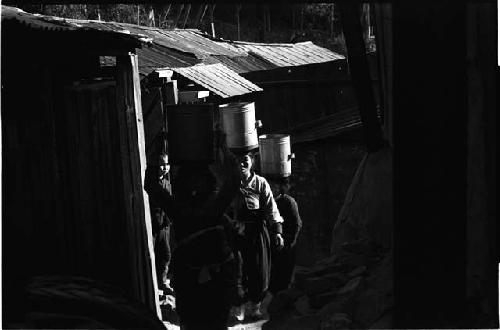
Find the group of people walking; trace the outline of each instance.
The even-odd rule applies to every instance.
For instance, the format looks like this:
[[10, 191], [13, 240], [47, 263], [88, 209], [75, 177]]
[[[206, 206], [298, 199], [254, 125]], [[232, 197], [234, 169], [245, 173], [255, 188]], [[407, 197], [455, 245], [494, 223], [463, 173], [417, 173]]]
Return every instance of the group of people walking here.
[[262, 318], [262, 302], [268, 292], [275, 294], [289, 286], [293, 274], [295, 250], [298, 234], [302, 225], [296, 201], [287, 194], [290, 186], [289, 178], [264, 178], [253, 171], [255, 159], [252, 152], [236, 154], [226, 151], [224, 165], [214, 173], [214, 168], [207, 165], [194, 164], [181, 166], [173, 179], [172, 190], [167, 180], [169, 168], [168, 155], [163, 153], [158, 156], [158, 163], [147, 167], [145, 180], [145, 189], [149, 196], [153, 227], [155, 258], [159, 288], [168, 289], [167, 274], [170, 260], [169, 233], [171, 223], [176, 239], [176, 246], [173, 252], [171, 265], [172, 283], [176, 298], [176, 307], [181, 323], [181, 329], [226, 329], [230, 316], [248, 319]]

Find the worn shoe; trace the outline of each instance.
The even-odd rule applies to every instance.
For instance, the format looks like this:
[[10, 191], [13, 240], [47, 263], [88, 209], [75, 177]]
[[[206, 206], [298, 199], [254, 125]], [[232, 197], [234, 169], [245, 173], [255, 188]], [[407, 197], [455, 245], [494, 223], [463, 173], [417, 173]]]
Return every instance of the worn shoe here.
[[228, 322], [228, 326], [233, 326], [240, 323], [244, 320], [245, 316], [245, 312], [244, 305], [240, 305], [242, 306], [233, 306], [230, 311]]
[[245, 320], [260, 320], [264, 318], [264, 316], [261, 309], [261, 303], [258, 303], [248, 302], [248, 304], [246, 307], [245, 316]]
[[173, 288], [170, 286], [168, 282], [167, 283], [163, 283], [159, 284], [158, 288], [160, 291], [160, 295], [175, 295], [174, 292]]

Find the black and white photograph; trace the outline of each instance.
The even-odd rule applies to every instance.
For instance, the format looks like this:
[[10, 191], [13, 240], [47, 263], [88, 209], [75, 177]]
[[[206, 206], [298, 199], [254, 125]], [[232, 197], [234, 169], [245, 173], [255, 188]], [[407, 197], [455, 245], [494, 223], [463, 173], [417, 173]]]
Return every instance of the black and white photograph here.
[[294, 330], [405, 329], [499, 329], [500, 248], [498, 236], [498, 153], [497, 138], [500, 65], [498, 1], [361, 1], [357, 0], [305, 1], [223, 1], [81, 2], [8, 0], [1, 3], [0, 53], [1, 63], [1, 312], [0, 329]]

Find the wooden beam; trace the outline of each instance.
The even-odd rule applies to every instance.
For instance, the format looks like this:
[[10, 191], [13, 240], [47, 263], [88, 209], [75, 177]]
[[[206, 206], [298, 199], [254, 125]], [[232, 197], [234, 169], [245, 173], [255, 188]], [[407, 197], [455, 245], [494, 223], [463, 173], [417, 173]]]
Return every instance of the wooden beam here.
[[363, 125], [366, 146], [368, 152], [373, 152], [379, 150], [384, 145], [382, 137], [382, 132], [380, 124], [378, 120], [376, 106], [366, 53], [363, 36], [358, 6], [355, 2], [348, 1], [338, 3], [338, 8], [341, 15], [343, 30], [345, 36], [349, 67], [352, 77], [353, 85], [359, 107], [360, 114]]
[[174, 70], [166, 69], [156, 69], [155, 72], [156, 73], [158, 78], [167, 78], [167, 82], [168, 80], [169, 82], [172, 77], [174, 72], [172, 71]]
[[[466, 235], [467, 203], [467, 161], [466, 70], [466, 36], [465, 5], [463, 1], [445, 0], [437, 2], [393, 2], [394, 124], [394, 299], [394, 328], [470, 328], [464, 323], [465, 315], [466, 267], [465, 253], [467, 244]], [[428, 53], [417, 51], [423, 47], [432, 51]]]
[[196, 103], [200, 102], [205, 98], [209, 96], [209, 91], [203, 91], [179, 91], [178, 93], [179, 103]]
[[161, 314], [158, 297], [156, 293], [158, 287], [156, 281], [152, 232], [148, 197], [143, 188], [144, 177], [146, 164], [145, 141], [140, 89], [140, 81], [138, 69], [137, 55], [130, 53], [126, 55], [117, 57], [117, 91], [116, 95], [121, 154], [122, 154], [123, 197], [126, 205], [126, 226], [130, 242], [129, 248], [130, 270], [132, 282], [131, 293], [140, 301], [151, 309], [161, 320]]

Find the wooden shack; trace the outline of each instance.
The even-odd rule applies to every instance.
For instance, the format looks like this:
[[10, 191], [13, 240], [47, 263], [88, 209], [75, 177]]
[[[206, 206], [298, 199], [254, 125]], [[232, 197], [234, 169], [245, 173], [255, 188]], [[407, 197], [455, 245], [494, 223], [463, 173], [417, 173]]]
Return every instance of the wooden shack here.
[[142, 36], [110, 31], [102, 31], [56, 18], [29, 14], [15, 8], [2, 6], [2, 220], [4, 309], [13, 308], [28, 282], [35, 276], [76, 276], [89, 278], [106, 283], [118, 289], [131, 299], [146, 305], [154, 314], [159, 315], [158, 301], [153, 267], [149, 205], [142, 185], [145, 166], [145, 153], [139, 77], [136, 50], [149, 41]]

